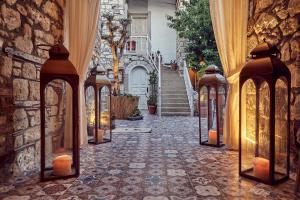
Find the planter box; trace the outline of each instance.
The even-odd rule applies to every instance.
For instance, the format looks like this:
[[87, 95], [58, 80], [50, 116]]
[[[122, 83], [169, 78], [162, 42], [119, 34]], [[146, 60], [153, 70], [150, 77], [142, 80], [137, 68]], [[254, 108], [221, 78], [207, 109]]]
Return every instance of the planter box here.
[[112, 96], [111, 98], [112, 116], [113, 114], [116, 118], [117, 119], [128, 119], [129, 115], [133, 112], [136, 107], [138, 107], [139, 99], [139, 97], [135, 96], [131, 97], [125, 96]]

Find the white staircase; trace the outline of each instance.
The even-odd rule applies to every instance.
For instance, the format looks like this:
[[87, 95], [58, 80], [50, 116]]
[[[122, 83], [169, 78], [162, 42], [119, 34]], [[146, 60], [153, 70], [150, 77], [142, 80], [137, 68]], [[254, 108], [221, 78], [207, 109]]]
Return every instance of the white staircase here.
[[128, 55], [139, 55], [143, 57], [158, 74], [158, 113], [159, 116], [186, 116], [193, 115], [193, 93], [187, 70], [183, 74], [182, 78], [177, 71], [174, 71], [169, 68], [162, 65], [161, 62], [161, 55], [156, 53], [152, 51], [151, 41], [149, 36], [130, 36], [125, 46], [124, 53]]
[[174, 71], [166, 67], [162, 67], [161, 72], [161, 115], [164, 116], [188, 116], [191, 114], [189, 102], [186, 90], [186, 88], [184, 80], [179, 74], [177, 71]]

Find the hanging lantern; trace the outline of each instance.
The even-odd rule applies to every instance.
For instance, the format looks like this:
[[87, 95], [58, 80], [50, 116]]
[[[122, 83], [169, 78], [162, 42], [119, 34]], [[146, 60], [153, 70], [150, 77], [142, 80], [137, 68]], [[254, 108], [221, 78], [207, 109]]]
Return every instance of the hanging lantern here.
[[223, 130], [224, 116], [224, 112], [226, 101], [226, 97], [227, 91], [225, 78], [220, 74], [217, 66], [211, 65], [206, 68], [205, 73], [201, 78], [198, 83], [199, 101], [198, 99], [199, 119], [199, 139], [201, 145], [207, 145], [212, 146], [219, 147], [223, 146]]
[[[88, 134], [93, 137], [89, 141], [88, 139], [89, 143], [96, 144], [111, 142], [112, 134], [112, 125], [113, 127], [111, 112], [111, 83], [105, 74], [105, 69], [99, 66], [92, 68], [90, 74], [85, 83], [85, 91], [87, 106], [89, 108], [94, 108], [90, 115], [88, 121], [91, 123], [88, 126]], [[94, 94], [94, 100], [92, 103], [92, 105], [88, 104], [88, 100], [87, 96], [90, 88], [91, 88]]]
[[272, 185], [283, 181], [289, 179], [290, 161], [290, 146], [289, 142], [290, 118], [290, 106], [291, 76], [289, 70], [279, 58], [280, 54], [277, 48], [266, 43], [263, 43], [255, 48], [251, 53], [251, 60], [245, 66], [240, 73], [239, 104], [240, 113], [239, 128], [239, 171], [240, 175], [257, 181]]
[[[49, 51], [49, 59], [44, 64], [41, 69], [40, 76], [41, 124], [41, 181], [63, 178], [67, 178], [77, 176], [79, 175], [79, 145], [78, 122], [78, 95], [79, 77], [75, 68], [72, 63], [68, 60], [69, 54], [67, 50], [61, 43], [52, 47]], [[58, 86], [64, 88], [69, 86], [73, 96], [70, 97], [71, 102], [68, 102], [69, 106], [71, 103], [71, 111], [70, 118], [71, 127], [69, 131], [64, 131], [62, 127], [57, 131], [55, 127], [61, 126], [59, 121], [55, 119], [56, 121], [51, 120], [51, 114], [49, 111], [53, 106], [53, 102], [57, 100], [53, 95], [54, 91], [53, 88]]]

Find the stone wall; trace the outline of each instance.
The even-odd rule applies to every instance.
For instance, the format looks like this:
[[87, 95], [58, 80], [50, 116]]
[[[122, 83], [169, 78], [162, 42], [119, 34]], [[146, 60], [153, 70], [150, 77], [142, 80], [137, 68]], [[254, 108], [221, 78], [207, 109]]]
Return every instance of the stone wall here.
[[[300, 48], [300, 0], [250, 0], [250, 9], [248, 25], [248, 53], [258, 44], [265, 41], [277, 46], [281, 52], [281, 59], [288, 67], [292, 75], [292, 84], [291, 115], [292, 125], [296, 122], [300, 122]], [[300, 155], [297, 155], [294, 140], [295, 134], [291, 130], [292, 158], [292, 167], [296, 167], [294, 164]], [[300, 140], [300, 135], [297, 136]]]
[[[127, 5], [126, 1], [122, 0], [99, 0], [101, 1], [100, 6], [100, 18], [98, 24], [98, 31], [97, 31], [95, 47], [94, 48], [92, 61], [90, 65], [90, 69], [91, 68], [98, 65], [102, 66], [106, 69], [112, 69], [113, 67], [113, 63], [111, 49], [109, 45], [106, 41], [101, 39], [101, 35], [107, 35], [108, 31], [107, 27], [106, 26], [106, 20], [103, 16], [103, 14], [109, 13], [113, 13], [115, 17], [115, 23], [117, 23], [117, 20], [123, 18], [127, 17]], [[120, 68], [124, 68], [123, 63], [121, 59]], [[116, 33], [117, 37], [118, 39], [119, 33]], [[123, 85], [121, 85], [121, 90], [123, 90]]]
[[[99, 26], [98, 31], [99, 29], [97, 40], [98, 40], [98, 44], [96, 42], [96, 47], [94, 51], [95, 53], [96, 60], [95, 64], [99, 64], [103, 66], [106, 69], [112, 69], [113, 66], [112, 59], [111, 49], [106, 41], [99, 39], [101, 38], [101, 34], [106, 34], [108, 31], [106, 25], [106, 21], [102, 14], [104, 14], [113, 12], [115, 17], [115, 23], [117, 23], [117, 20], [122, 18], [127, 17], [127, 13], [125, 13], [126, 4], [124, 0], [101, 0], [100, 7], [100, 12], [101, 18], [100, 16]], [[100, 42], [101, 46], [99, 45], [98, 45]]]
[[187, 39], [181, 38], [177, 35], [176, 46], [176, 61], [180, 69], [182, 70], [182, 69], [184, 65], [184, 61], [186, 57], [187, 53], [186, 54], [186, 49]]
[[[39, 168], [40, 150], [40, 100], [39, 81], [40, 65], [10, 56], [5, 54], [1, 50], [0, 57], [0, 180], [3, 180], [3, 175], [15, 174], [27, 172]], [[2, 0], [0, 3], [0, 43], [5, 47], [9, 46], [16, 50], [23, 52], [27, 56], [31, 55], [44, 59], [48, 57], [48, 52], [36, 47], [41, 44], [53, 45], [62, 39], [63, 29], [63, 12], [64, 0], [33, 0], [29, 1], [17, 0]], [[49, 117], [53, 117], [52, 121], [46, 125], [58, 130], [62, 127], [53, 124], [62, 119], [59, 115], [62, 115], [57, 106], [62, 100], [63, 88], [61, 83], [56, 84], [47, 89], [47, 94], [53, 97], [57, 100], [56, 104], [48, 108]]]

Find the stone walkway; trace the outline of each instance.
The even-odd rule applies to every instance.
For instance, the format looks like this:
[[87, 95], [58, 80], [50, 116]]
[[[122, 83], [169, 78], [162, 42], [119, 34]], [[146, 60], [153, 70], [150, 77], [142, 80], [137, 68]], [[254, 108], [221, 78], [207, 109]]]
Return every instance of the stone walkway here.
[[117, 127], [152, 127], [152, 133], [117, 133], [113, 135], [113, 142], [95, 146], [90, 145], [81, 151], [81, 175], [76, 179], [71, 179], [42, 183], [38, 182], [38, 176], [30, 177], [17, 177], [5, 186], [0, 186], [0, 199], [13, 200], [41, 199], [45, 200], [60, 199], [76, 200], [83, 199], [106, 200], [118, 199], [123, 200], [162, 200], [231, 199], [297, 199], [292, 190], [294, 185], [292, 180], [278, 186], [273, 187], [240, 178], [238, 174], [238, 157], [237, 152], [228, 151], [224, 149], [214, 148], [198, 145], [198, 119], [190, 117], [164, 117], [160, 119], [155, 116], [146, 115], [144, 120], [135, 122], [117, 121]]

